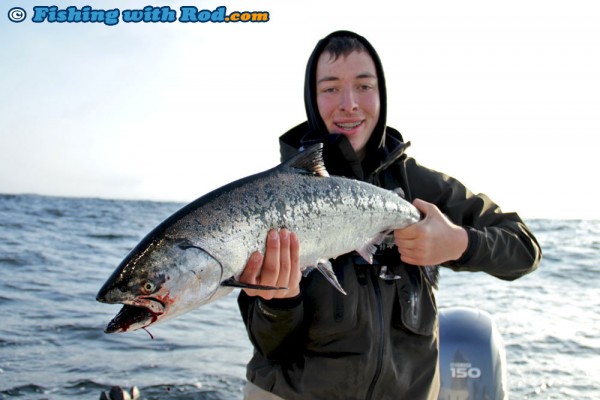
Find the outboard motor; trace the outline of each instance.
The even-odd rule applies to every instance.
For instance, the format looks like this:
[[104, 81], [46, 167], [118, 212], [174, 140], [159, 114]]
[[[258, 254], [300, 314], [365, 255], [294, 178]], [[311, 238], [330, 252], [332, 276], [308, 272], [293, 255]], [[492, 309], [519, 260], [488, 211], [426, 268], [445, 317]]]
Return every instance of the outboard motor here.
[[471, 308], [454, 307], [439, 310], [440, 371], [441, 385], [439, 400], [503, 400], [508, 399], [508, 395], [505, 351], [501, 336], [490, 314], [484, 311]]

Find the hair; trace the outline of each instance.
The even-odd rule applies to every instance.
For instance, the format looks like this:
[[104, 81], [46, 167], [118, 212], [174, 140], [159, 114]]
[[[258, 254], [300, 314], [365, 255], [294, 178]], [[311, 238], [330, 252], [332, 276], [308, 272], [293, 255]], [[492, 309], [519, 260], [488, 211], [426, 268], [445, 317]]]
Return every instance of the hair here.
[[355, 51], [358, 52], [364, 52], [368, 53], [368, 51], [364, 45], [357, 38], [348, 36], [335, 36], [331, 37], [321, 53], [327, 53], [331, 54], [333, 61], [337, 60], [341, 56], [347, 57], [351, 53]]

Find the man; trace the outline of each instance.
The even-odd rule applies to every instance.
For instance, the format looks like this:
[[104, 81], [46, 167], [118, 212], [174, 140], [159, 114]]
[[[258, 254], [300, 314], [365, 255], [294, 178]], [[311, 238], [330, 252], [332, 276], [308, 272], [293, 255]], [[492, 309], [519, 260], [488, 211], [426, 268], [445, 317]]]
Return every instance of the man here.
[[309, 60], [305, 80], [305, 102], [308, 120], [280, 137], [282, 160], [311, 144], [323, 141], [325, 164], [330, 173], [358, 179], [389, 189], [401, 188], [404, 194], [424, 215], [423, 221], [394, 233], [395, 247], [379, 249], [371, 266], [354, 252], [333, 259], [334, 271], [348, 295], [339, 294], [319, 273], [300, 278], [298, 259], [301, 244], [293, 233], [285, 229], [269, 231], [264, 258], [259, 252], [251, 257], [241, 278], [244, 282], [288, 288], [280, 291], [244, 290], [237, 300], [255, 351], [247, 371], [248, 385], [245, 391], [247, 399], [437, 399], [439, 390], [437, 312], [433, 291], [436, 281], [435, 270], [428, 266], [440, 264], [458, 271], [484, 271], [501, 279], [512, 280], [534, 270], [541, 260], [541, 251], [534, 237], [516, 213], [505, 213], [485, 195], [474, 195], [455, 179], [423, 167], [403, 153], [407, 146], [398, 131], [386, 126], [387, 97], [383, 71], [378, 55], [366, 39], [352, 32], [340, 31], [331, 34], [319, 42]]

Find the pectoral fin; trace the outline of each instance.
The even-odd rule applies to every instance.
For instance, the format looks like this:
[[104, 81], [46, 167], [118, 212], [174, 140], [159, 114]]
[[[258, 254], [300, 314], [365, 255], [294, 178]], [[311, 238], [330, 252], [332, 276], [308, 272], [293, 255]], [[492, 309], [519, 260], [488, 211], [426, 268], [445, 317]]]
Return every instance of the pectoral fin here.
[[283, 287], [277, 287], [261, 285], [251, 284], [241, 282], [237, 280], [233, 277], [228, 279], [221, 282], [221, 286], [225, 286], [230, 287], [247, 289], [262, 290], [285, 290], [289, 288]]

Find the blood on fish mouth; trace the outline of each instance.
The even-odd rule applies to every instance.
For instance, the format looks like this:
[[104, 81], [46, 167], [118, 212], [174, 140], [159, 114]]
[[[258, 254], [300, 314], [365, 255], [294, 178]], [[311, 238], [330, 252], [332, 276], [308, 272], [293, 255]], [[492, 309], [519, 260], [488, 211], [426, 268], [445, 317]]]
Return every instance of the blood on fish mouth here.
[[151, 312], [155, 314], [160, 315], [163, 313], [166, 308], [166, 306], [164, 302], [156, 298], [152, 297], [139, 297], [140, 300], [143, 300], [158, 303], [160, 306], [161, 312], [153, 311], [152, 312], [153, 307], [149, 305], [147, 306], [141, 305], [137, 305], [136, 303], [136, 306], [146, 308]]
[[144, 327], [149, 325], [157, 320], [160, 314], [156, 313], [145, 307], [128, 305], [124, 305], [114, 318], [110, 321], [105, 330], [106, 333], [125, 332], [129, 330], [132, 325], [140, 323], [145, 325]]

